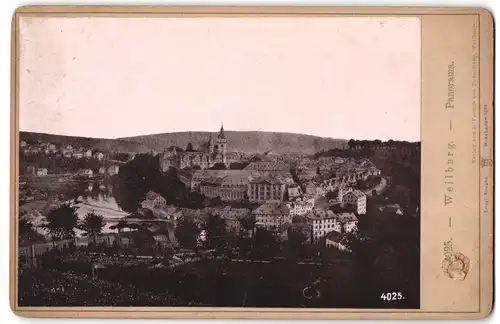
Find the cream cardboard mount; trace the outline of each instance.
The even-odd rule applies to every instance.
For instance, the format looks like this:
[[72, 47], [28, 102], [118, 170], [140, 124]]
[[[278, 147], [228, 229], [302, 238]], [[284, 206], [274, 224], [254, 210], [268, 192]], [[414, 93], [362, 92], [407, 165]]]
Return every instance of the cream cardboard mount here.
[[493, 19], [487, 10], [476, 8], [373, 7], [57, 6], [28, 6], [17, 9], [12, 19], [11, 206], [10, 303], [14, 313], [29, 317], [324, 319], [473, 319], [487, 317], [493, 308]]

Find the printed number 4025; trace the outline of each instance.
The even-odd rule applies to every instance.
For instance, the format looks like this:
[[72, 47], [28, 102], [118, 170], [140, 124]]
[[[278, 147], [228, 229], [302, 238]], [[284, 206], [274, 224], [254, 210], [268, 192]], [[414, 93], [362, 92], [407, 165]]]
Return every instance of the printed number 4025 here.
[[386, 293], [382, 293], [382, 294], [380, 297], [381, 299], [389, 301], [401, 300], [405, 298], [404, 297], [401, 292], [390, 292]]

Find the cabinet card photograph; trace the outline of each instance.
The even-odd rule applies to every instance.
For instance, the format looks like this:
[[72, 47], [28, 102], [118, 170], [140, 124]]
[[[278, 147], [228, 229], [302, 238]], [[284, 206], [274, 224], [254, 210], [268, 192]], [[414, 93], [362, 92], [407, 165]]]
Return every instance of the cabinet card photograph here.
[[[458, 82], [468, 83], [461, 64], [471, 64], [461, 56], [443, 64], [426, 60], [424, 16], [406, 11], [372, 14], [368, 11], [355, 15], [329, 9], [187, 7], [183, 8], [65, 7], [20, 7], [13, 19], [13, 121], [12, 309], [25, 316], [134, 317], [192, 317], [217, 316], [231, 318], [275, 317], [299, 318], [404, 317], [449, 309], [454, 300], [434, 302], [441, 295], [429, 296], [442, 285], [470, 285], [471, 318], [488, 315], [480, 302], [479, 256], [480, 224], [471, 235], [461, 231], [468, 220], [445, 212], [468, 202], [460, 200], [467, 170], [459, 166], [468, 139], [446, 139], [433, 123], [459, 129], [467, 117], [444, 117], [472, 104], [461, 97]], [[424, 95], [437, 90], [424, 81], [426, 62], [439, 65], [438, 76], [444, 97], [437, 106], [424, 107]], [[476, 130], [467, 135], [493, 140], [479, 125], [490, 115], [475, 98]], [[451, 20], [463, 30], [478, 35], [478, 10], [463, 20]], [[484, 147], [477, 143], [473, 165], [475, 184], [479, 179], [479, 163]], [[429, 239], [439, 243], [424, 244], [425, 231], [444, 234]], [[477, 199], [481, 188], [475, 185], [474, 208], [484, 209]], [[428, 26], [435, 29], [443, 21], [430, 18]], [[449, 313], [470, 310], [459, 305]], [[459, 233], [471, 241], [464, 247]]]

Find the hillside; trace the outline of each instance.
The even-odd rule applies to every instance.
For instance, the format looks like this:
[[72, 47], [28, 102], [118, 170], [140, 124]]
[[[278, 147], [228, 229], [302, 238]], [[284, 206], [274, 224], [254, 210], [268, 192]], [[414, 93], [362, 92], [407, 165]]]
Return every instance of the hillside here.
[[[159, 152], [164, 150], [164, 148], [174, 145], [185, 148], [190, 141], [196, 149], [207, 142], [210, 133], [215, 143], [217, 133], [201, 132], [184, 132], [157, 134], [114, 139], [104, 139], [68, 136], [26, 132], [21, 132], [20, 136], [21, 140], [30, 141], [38, 141], [55, 143], [63, 145], [71, 145], [77, 147], [85, 147], [117, 152], [145, 152], [153, 150]], [[270, 150], [276, 153], [297, 153], [312, 154], [319, 151], [337, 148], [343, 148], [347, 146], [347, 140], [328, 138], [299, 134], [250, 131], [250, 132], [224, 131], [228, 141], [228, 151], [235, 151], [249, 153], [263, 153]]]
[[20, 139], [28, 142], [33, 142], [40, 141], [46, 143], [53, 143], [57, 145], [71, 145], [74, 147], [83, 147], [85, 148], [101, 150], [113, 152], [146, 152], [150, 149], [142, 147], [142, 144], [118, 139], [106, 139], [94, 138], [67, 136], [41, 133], [25, 132], [20, 131]]
[[[327, 138], [301, 134], [252, 131], [224, 131], [228, 142], [228, 151], [233, 151], [249, 153], [263, 153], [270, 150], [276, 153], [298, 153], [311, 154], [323, 150], [347, 147], [347, 140]], [[207, 142], [211, 134], [215, 144], [217, 133], [201, 132], [178, 132], [123, 138], [119, 140], [130, 141], [136, 143], [140, 143], [146, 147], [159, 151], [166, 147], [173, 145], [185, 148], [190, 141], [196, 149]]]

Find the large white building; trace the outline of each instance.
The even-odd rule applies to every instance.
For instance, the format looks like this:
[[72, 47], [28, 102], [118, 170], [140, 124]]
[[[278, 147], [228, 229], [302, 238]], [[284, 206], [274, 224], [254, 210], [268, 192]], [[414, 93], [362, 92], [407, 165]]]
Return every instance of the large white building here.
[[263, 177], [251, 180], [248, 185], [248, 197], [251, 202], [262, 202], [275, 201], [279, 202], [283, 201], [285, 190], [285, 184], [277, 178], [271, 176]]
[[337, 214], [330, 210], [317, 210], [307, 215], [307, 219], [312, 229], [312, 238], [315, 243], [320, 239], [324, 237], [328, 234], [333, 231], [340, 233], [347, 233], [352, 232], [357, 230], [358, 219], [354, 214], [350, 213], [345, 213]]
[[367, 196], [362, 191], [358, 189], [349, 188], [347, 189], [341, 189], [339, 192], [339, 201], [344, 204], [348, 204], [353, 206], [359, 215], [366, 214]]
[[315, 205], [315, 200], [313, 199], [303, 199], [299, 198], [294, 201], [287, 203], [286, 205], [288, 208], [292, 217], [295, 216], [300, 216], [305, 215], [311, 212], [313, 209]]
[[256, 226], [264, 227], [267, 229], [276, 230], [280, 230], [285, 228], [292, 223], [292, 217], [287, 207], [283, 204], [279, 202], [267, 202], [257, 208], [253, 213], [255, 216]]

